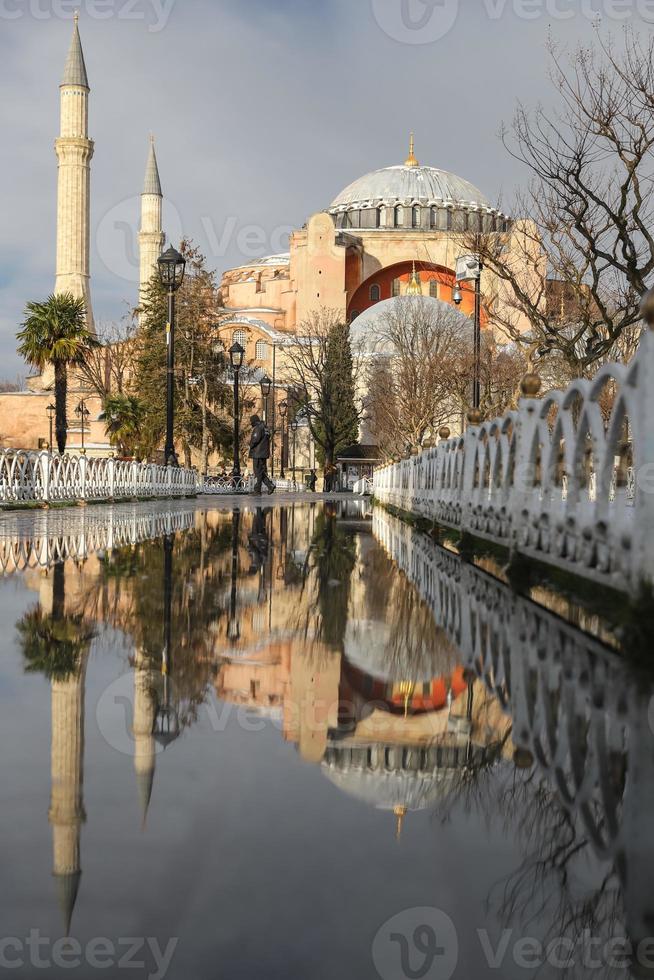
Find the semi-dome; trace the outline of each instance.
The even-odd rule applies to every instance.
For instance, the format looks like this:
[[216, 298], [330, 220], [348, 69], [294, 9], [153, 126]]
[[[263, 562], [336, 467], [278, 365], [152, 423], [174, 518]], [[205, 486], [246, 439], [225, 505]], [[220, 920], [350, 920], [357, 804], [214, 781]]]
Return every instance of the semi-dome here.
[[469, 329], [469, 318], [459, 310], [443, 300], [428, 296], [401, 295], [376, 303], [352, 320], [350, 331], [351, 342], [364, 352], [380, 354], [392, 353], [393, 348], [385, 329], [385, 322], [388, 318], [415, 315], [431, 320], [436, 326], [439, 322], [450, 325], [457, 322], [463, 331]]
[[428, 166], [415, 166], [399, 165], [377, 170], [357, 179], [342, 191], [331, 204], [329, 210], [333, 213], [356, 206], [368, 206], [372, 203], [389, 205], [399, 203], [407, 204], [418, 203], [430, 205], [449, 204], [466, 208], [476, 208], [490, 209], [490, 203], [483, 193], [470, 182], [449, 172]]

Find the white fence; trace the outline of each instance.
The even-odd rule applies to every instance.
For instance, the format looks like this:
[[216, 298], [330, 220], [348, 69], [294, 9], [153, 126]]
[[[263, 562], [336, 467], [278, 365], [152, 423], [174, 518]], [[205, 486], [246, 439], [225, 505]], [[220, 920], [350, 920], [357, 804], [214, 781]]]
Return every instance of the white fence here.
[[654, 582], [654, 332], [644, 332], [638, 353], [630, 365], [610, 364], [602, 368], [593, 381], [577, 380], [565, 391], [551, 391], [541, 399], [522, 398], [517, 410], [478, 426], [470, 426], [463, 436], [450, 439], [415, 456], [375, 471], [374, 494], [379, 501], [506, 546], [510, 549], [620, 589], [636, 589], [643, 582]]
[[196, 495], [200, 490], [197, 473], [193, 470], [145, 463], [119, 461], [112, 458], [97, 458], [80, 455], [61, 455], [44, 452], [0, 450], [0, 503], [83, 501], [151, 497], [180, 497]]

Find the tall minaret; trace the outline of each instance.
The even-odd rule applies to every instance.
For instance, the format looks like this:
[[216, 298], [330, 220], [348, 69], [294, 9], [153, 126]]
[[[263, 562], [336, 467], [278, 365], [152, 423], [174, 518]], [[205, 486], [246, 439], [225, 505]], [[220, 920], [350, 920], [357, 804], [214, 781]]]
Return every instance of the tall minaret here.
[[162, 194], [153, 136], [151, 136], [143, 190], [141, 197], [141, 225], [139, 233], [140, 273], [139, 306], [143, 305], [149, 283], [156, 268], [157, 261], [161, 254], [164, 242], [164, 236], [162, 230]]
[[90, 162], [95, 144], [88, 137], [88, 81], [78, 28], [78, 18], [76, 13], [73, 34], [60, 89], [60, 135], [54, 143], [58, 161], [57, 223], [57, 240], [55, 293], [70, 292], [85, 299], [89, 326], [94, 327], [89, 287], [90, 217]]

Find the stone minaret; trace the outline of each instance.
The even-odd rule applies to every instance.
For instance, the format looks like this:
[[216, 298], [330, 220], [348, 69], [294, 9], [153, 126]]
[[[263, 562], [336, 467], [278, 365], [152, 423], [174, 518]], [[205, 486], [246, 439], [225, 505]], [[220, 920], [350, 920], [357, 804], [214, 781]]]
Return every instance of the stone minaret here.
[[144, 827], [151, 796], [155, 772], [156, 756], [156, 745], [153, 733], [156, 713], [156, 695], [155, 691], [156, 673], [153, 669], [150, 659], [143, 650], [137, 648], [134, 667], [134, 698], [133, 721], [134, 749], [134, 765], [141, 806], [142, 822]]
[[162, 193], [154, 144], [154, 139], [151, 135], [143, 191], [141, 197], [141, 225], [139, 233], [140, 273], [139, 306], [143, 305], [149, 283], [156, 268], [157, 261], [162, 251], [164, 240], [162, 229]]
[[79, 33], [76, 13], [72, 39], [60, 88], [60, 135], [54, 143], [58, 161], [57, 221], [56, 272], [55, 293], [70, 292], [85, 299], [89, 326], [94, 328], [89, 288], [90, 216], [90, 166], [94, 145], [88, 137], [88, 104], [89, 86]]
[[64, 680], [52, 680], [51, 691], [52, 720], [51, 761], [51, 799], [49, 817], [53, 833], [53, 873], [56, 879], [59, 900], [67, 936], [69, 931], [81, 875], [80, 862], [80, 838], [81, 826], [85, 819], [83, 800], [84, 698], [86, 657], [80, 668]]

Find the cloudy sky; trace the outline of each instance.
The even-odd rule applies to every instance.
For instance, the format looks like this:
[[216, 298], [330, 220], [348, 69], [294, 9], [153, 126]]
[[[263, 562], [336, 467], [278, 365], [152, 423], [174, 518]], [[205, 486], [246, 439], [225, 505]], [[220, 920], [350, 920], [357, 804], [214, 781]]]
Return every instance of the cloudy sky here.
[[0, 269], [0, 379], [25, 371], [15, 352], [15, 333], [26, 300], [45, 298], [54, 286], [56, 163], [52, 144], [58, 129], [58, 87], [72, 29], [73, 9], [80, 9], [80, 28], [90, 83], [90, 136], [96, 141], [92, 169], [92, 294], [96, 321], [118, 320], [136, 299], [138, 207], [149, 132], [155, 133], [166, 206], [165, 230], [174, 241], [183, 233], [194, 239], [218, 271], [285, 248], [289, 229], [327, 205], [347, 183], [370, 170], [404, 161], [409, 131], [414, 130], [419, 161], [455, 172], [474, 182], [492, 199], [509, 200], [522, 175], [496, 137], [501, 121], [510, 120], [516, 101], [549, 103], [556, 97], [547, 79], [547, 33], [569, 44], [593, 39], [593, 19], [600, 14], [605, 29], [617, 35], [625, 22], [649, 30], [654, 26], [654, 0], [75, 0], [0, 0], [0, 75], [2, 82]]

